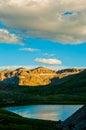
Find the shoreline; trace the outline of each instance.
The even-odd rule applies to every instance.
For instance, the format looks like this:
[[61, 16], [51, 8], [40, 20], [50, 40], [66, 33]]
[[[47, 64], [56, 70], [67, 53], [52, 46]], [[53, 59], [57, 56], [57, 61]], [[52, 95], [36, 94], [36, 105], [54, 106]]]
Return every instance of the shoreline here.
[[[82, 116], [83, 115], [78, 113], [84, 108], [85, 107], [86, 107], [84, 104], [82, 107], [78, 109], [78, 110], [65, 120], [64, 121], [56, 120], [58, 121], [49, 120], [39, 119], [35, 119], [24, 117], [21, 116], [12, 112], [7, 111], [9, 110], [5, 110], [2, 108], [0, 108], [0, 117], [1, 115], [0, 120], [0, 129], [3, 130], [3, 129], [7, 130], [8, 127], [10, 130], [13, 128], [15, 128], [15, 130], [21, 130], [19, 129], [24, 130], [26, 129], [24, 128], [31, 130], [40, 130], [38, 129], [45, 130], [43, 129], [48, 130], [53, 130], [51, 129], [56, 130], [58, 130], [56, 129], [61, 130], [58, 128], [62, 127], [62, 130], [71, 130], [67, 127], [71, 124], [69, 120], [66, 124], [66, 120], [71, 119], [71, 116], [73, 119], [73, 115], [77, 115], [75, 114], [77, 113]], [[9, 126], [7, 126], [7, 123], [4, 125], [3, 126], [4, 122], [4, 121], [9, 123]], [[38, 105], [37, 103], [36, 105]], [[41, 105], [43, 105], [42, 103]], [[68, 105], [67, 103], [66, 105]], [[80, 105], [79, 103], [78, 105]], [[23, 123], [23, 127], [22, 125]], [[11, 125], [13, 126], [10, 126]]]
[[22, 103], [12, 103], [2, 104], [4, 103], [0, 104], [0, 108], [5, 107], [16, 106], [20, 106], [33, 105], [86, 105], [85, 103], [75, 102], [69, 102], [71, 103], [67, 102], [62, 102], [58, 103], [52, 102], [33, 102], [35, 101], [28, 103], [27, 102], [25, 103], [26, 102]]

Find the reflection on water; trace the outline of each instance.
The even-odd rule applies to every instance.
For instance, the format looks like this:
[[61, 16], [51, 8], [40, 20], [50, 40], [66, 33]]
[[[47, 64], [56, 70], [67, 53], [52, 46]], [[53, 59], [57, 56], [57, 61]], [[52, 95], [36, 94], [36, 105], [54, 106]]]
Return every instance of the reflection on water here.
[[15, 113], [20, 115], [24, 117], [36, 119], [52, 120], [64, 120], [70, 116], [71, 115], [77, 110], [81, 107], [83, 106], [80, 105], [34, 105], [30, 106], [26, 106], [12, 107], [8, 107], [4, 108], [4, 109]]

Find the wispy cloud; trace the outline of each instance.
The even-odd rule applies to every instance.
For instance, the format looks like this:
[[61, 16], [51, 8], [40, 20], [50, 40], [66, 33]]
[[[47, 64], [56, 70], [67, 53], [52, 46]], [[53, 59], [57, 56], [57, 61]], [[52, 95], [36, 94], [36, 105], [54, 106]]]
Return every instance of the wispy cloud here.
[[23, 51], [35, 52], [40, 50], [39, 49], [33, 48], [21, 48], [18, 50]]
[[0, 43], [4, 43], [15, 44], [23, 44], [22, 40], [14, 34], [9, 32], [8, 30], [4, 29], [0, 29]]
[[[27, 1], [23, 0], [0, 0], [0, 21], [8, 25], [8, 27], [17, 29], [21, 31], [23, 33], [22, 29], [23, 30], [25, 30], [24, 33], [25, 35], [25, 33], [30, 37], [36, 37], [44, 39], [48, 39], [61, 42], [62, 43], [68, 43], [76, 44], [81, 43], [86, 41], [86, 0], [63, 0], [25, 0]], [[61, 14], [65, 14], [66, 11], [66, 14], [69, 14], [73, 12], [73, 15], [63, 15]]]
[[56, 55], [55, 54], [45, 53], [43, 53], [43, 57], [44, 56], [52, 57]]
[[[14, 70], [22, 67], [28, 69], [29, 70], [34, 69], [39, 67], [40, 66], [32, 65], [27, 65], [25, 66], [21, 65], [17, 66], [19, 65], [15, 65], [11, 66], [0, 66], [0, 70], [6, 70], [4, 69]], [[57, 65], [55, 66], [51, 65], [44, 65], [44, 67], [54, 70], [59, 70], [67, 68], [71, 68], [69, 67], [62, 66], [60, 65], [61, 66]]]
[[11, 66], [0, 66], [0, 70], [10, 69], [11, 70], [17, 69], [22, 67], [28, 69], [33, 69], [38, 67], [39, 66], [31, 65], [25, 65], [27, 66], [19, 65], [13, 65]]
[[59, 65], [63, 63], [59, 60], [57, 59], [51, 59], [41, 58], [37, 58], [33, 61], [37, 62], [41, 62], [40, 63], [53, 65], [59, 64]]

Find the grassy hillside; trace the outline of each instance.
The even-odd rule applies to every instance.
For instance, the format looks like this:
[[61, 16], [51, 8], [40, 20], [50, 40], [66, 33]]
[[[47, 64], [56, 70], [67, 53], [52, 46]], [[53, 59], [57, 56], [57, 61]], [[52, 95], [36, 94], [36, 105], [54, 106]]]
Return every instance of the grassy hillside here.
[[[54, 85], [51, 84], [47, 86], [43, 86], [33, 87], [23, 86], [9, 85], [2, 83], [0, 83], [0, 105], [1, 107], [6, 106], [13, 105], [17, 105], [36, 104], [86, 104], [86, 71], [84, 71], [80, 73], [75, 75], [68, 76], [57, 81], [57, 80], [54, 81]], [[34, 130], [52, 130], [56, 130], [56, 122], [50, 121], [37, 120], [24, 118], [22, 117], [7, 111], [0, 109], [0, 130], [8, 130], [6, 129], [13, 130]], [[66, 130], [68, 129], [63, 129]]]
[[85, 104], [86, 102], [86, 70], [78, 74], [73, 75], [63, 78], [58, 81], [56, 81], [54, 85], [42, 86], [34, 87], [22, 86], [8, 85], [4, 84], [0, 84], [0, 104], [3, 105], [25, 104], [57, 104]]
[[43, 129], [48, 130], [55, 130], [56, 122], [54, 121], [46, 121], [42, 120], [30, 119], [24, 118], [20, 116], [10, 112], [0, 109], [0, 130], [9, 130], [7, 129], [12, 130], [45, 130]]
[[62, 79], [58, 82], [56, 86], [60, 86], [58, 89], [58, 93], [62, 91], [64, 93], [68, 93], [74, 95], [85, 95], [86, 93], [86, 70], [82, 72], [81, 73], [69, 76]]
[[74, 126], [79, 129], [76, 130], [85, 130], [86, 126], [86, 116], [85, 112], [86, 110], [86, 106], [84, 106], [63, 122], [64, 124], [65, 125], [61, 125], [59, 121], [48, 121], [44, 120], [32, 119], [25, 118], [13, 113], [9, 112], [5, 110], [0, 109], [0, 130], [9, 130], [7, 129], [12, 130], [61, 130], [62, 127], [62, 130], [70, 130], [69, 125], [70, 127], [71, 122], [76, 125]]

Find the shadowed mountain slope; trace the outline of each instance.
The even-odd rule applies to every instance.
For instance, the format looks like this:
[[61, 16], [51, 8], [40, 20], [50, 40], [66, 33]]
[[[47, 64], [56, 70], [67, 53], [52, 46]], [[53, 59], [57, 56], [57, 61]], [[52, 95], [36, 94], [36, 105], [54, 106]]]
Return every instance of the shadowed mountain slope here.
[[68, 127], [72, 127], [72, 125], [75, 129], [76, 130], [86, 130], [86, 105], [84, 106], [74, 113], [74, 114], [64, 121], [64, 125], [68, 128]]

